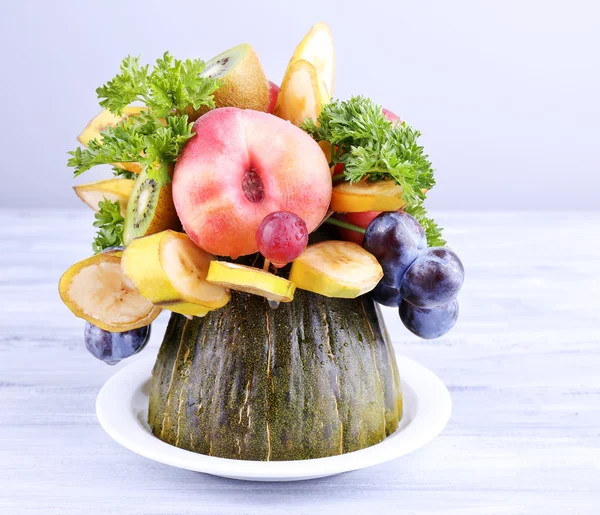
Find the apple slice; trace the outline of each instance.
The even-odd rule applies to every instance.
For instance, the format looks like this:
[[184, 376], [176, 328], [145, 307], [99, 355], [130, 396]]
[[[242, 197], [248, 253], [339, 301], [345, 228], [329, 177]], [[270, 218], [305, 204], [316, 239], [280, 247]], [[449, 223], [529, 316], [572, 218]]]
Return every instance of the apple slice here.
[[333, 40], [331, 30], [327, 24], [320, 22], [314, 25], [298, 45], [291, 59], [290, 64], [303, 60], [309, 62], [315, 67], [318, 76], [326, 88], [328, 95], [328, 101], [333, 95], [335, 64], [335, 56]]
[[124, 273], [133, 283], [142, 295], [154, 304], [184, 315], [204, 316], [211, 310], [222, 307], [229, 302], [230, 295], [224, 288], [207, 282], [206, 278], [210, 263], [214, 257], [196, 246], [186, 234], [168, 230], [153, 235], [133, 240], [123, 253], [122, 266]]
[[[100, 139], [102, 133], [107, 127], [116, 125], [121, 121], [131, 116], [137, 115], [147, 108], [142, 106], [128, 106], [123, 109], [122, 116], [116, 115], [107, 110], [102, 111], [90, 121], [77, 138], [80, 143], [87, 147], [90, 140], [95, 139]], [[141, 173], [143, 167], [138, 163], [114, 163], [114, 166], [134, 173]]]
[[125, 217], [128, 201], [136, 181], [128, 179], [117, 178], [74, 186], [73, 188], [78, 197], [95, 211], [98, 211], [98, 206], [99, 202], [105, 199], [112, 202], [119, 201], [121, 208], [121, 214]]
[[332, 192], [331, 209], [338, 212], [392, 211], [395, 211], [404, 207], [406, 204], [402, 197], [402, 188], [394, 182], [389, 180], [382, 180], [377, 182], [363, 181], [356, 183], [344, 182], [334, 187]]
[[314, 65], [304, 60], [298, 60], [291, 63], [287, 68], [278, 97], [274, 114], [299, 126], [308, 118], [312, 118], [316, 122], [321, 112], [322, 105], [329, 101], [329, 95], [324, 84], [319, 78]]
[[341, 241], [329, 240], [309, 246], [293, 263], [289, 278], [299, 288], [317, 293], [326, 297], [347, 298], [355, 298], [372, 290], [376, 286], [383, 276], [383, 270], [375, 257], [356, 243]]
[[98, 254], [77, 263], [68, 269], [61, 278], [59, 284], [59, 293], [65, 305], [77, 316], [107, 331], [114, 332], [123, 332], [149, 325], [160, 313], [161, 308], [153, 306], [151, 302], [138, 293], [127, 277], [123, 273], [121, 267], [121, 251], [113, 251]]
[[292, 302], [296, 285], [290, 281], [266, 271], [256, 268], [223, 261], [212, 261], [208, 273], [207, 280], [213, 284], [217, 284], [230, 289], [262, 296], [271, 301], [284, 302]]

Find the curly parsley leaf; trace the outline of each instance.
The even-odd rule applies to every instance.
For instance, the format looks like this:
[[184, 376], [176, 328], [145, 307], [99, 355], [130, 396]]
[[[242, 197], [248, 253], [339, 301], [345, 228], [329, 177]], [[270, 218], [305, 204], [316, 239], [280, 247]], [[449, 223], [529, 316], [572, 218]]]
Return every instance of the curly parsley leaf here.
[[421, 218], [428, 228], [428, 241], [442, 241], [440, 230], [433, 221], [425, 217], [422, 205], [425, 198], [425, 192], [435, 185], [434, 170], [422, 146], [417, 143], [421, 133], [404, 123], [392, 124], [384, 115], [381, 107], [365, 97], [358, 96], [346, 101], [337, 101], [324, 105], [317, 121], [308, 118], [302, 126], [317, 142], [326, 141], [330, 143], [332, 149], [330, 167], [340, 163], [344, 164], [343, 178], [350, 182], [392, 180], [402, 188], [402, 196], [409, 208], [422, 210]]
[[98, 228], [98, 230], [92, 245], [93, 249], [96, 254], [108, 248], [123, 245], [123, 229], [124, 219], [121, 213], [120, 203], [118, 201], [112, 202], [106, 199], [99, 202], [98, 206], [99, 210], [95, 215], [96, 220], [93, 225]]
[[138, 174], [134, 172], [131, 172], [122, 168], [116, 167], [118, 166], [113, 166], [113, 176], [120, 178], [135, 180], [138, 176]]
[[158, 58], [154, 67], [149, 73], [149, 65], [141, 66], [139, 57], [128, 56], [122, 61], [119, 74], [110, 81], [96, 90], [101, 106], [118, 115], [122, 113], [123, 108], [135, 101], [140, 101], [153, 110], [157, 116], [162, 117], [172, 114], [184, 112], [190, 105], [195, 110], [202, 106], [215, 107], [213, 94], [221, 86], [221, 80], [202, 76], [205, 65], [204, 61], [198, 59], [182, 61], [174, 58], [169, 52], [165, 52], [162, 58]]
[[428, 244], [431, 247], [441, 247], [445, 246], [447, 242], [442, 236], [442, 228], [432, 219], [428, 217], [425, 208], [421, 205], [417, 205], [413, 206], [406, 206], [404, 209], [405, 212], [413, 216], [420, 224], [424, 229]]
[[101, 133], [101, 140], [91, 140], [88, 144], [88, 149], [79, 148], [68, 153], [72, 156], [68, 161], [68, 165], [75, 168], [74, 175], [77, 176], [96, 165], [123, 162], [139, 162], [147, 172], [149, 177], [164, 185], [170, 182], [169, 165], [173, 164], [181, 152], [185, 143], [193, 136], [192, 125], [186, 115], [180, 116], [168, 116], [164, 118], [159, 118], [150, 110], [145, 110], [138, 115], [129, 117], [114, 126], [108, 127]]

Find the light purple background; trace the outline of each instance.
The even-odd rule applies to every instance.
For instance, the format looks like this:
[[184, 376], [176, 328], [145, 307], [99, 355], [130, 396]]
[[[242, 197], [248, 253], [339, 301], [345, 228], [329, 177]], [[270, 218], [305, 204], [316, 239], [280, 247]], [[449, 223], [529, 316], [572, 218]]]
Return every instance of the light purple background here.
[[[597, 1], [504, 0], [492, 1], [459, 0], [411, 1], [380, 0], [331, 2], [322, 0], [282, 1], [168, 1], [2, 0], [0, 7], [0, 42], [2, 61], [0, 74], [2, 175], [0, 206], [43, 207], [75, 207], [81, 203], [69, 188], [75, 183], [66, 165], [66, 151], [76, 146], [75, 136], [98, 111], [94, 89], [113, 76], [123, 55], [139, 54], [149, 62], [168, 49], [177, 57], [210, 57], [243, 41], [254, 45], [271, 80], [280, 81], [293, 48], [313, 23], [322, 19], [332, 27], [337, 49], [336, 97], [345, 98], [358, 93], [372, 97], [420, 129], [437, 172], [438, 186], [430, 195], [429, 207], [441, 209], [600, 209], [600, 128], [600, 7]], [[78, 182], [97, 180], [111, 173], [106, 170], [89, 172]]]

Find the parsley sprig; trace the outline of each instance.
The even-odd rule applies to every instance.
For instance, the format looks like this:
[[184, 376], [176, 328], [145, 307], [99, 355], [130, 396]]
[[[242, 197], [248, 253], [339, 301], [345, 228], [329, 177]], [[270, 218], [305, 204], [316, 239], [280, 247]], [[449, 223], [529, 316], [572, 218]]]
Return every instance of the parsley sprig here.
[[187, 115], [177, 116], [168, 116], [163, 119], [157, 118], [153, 112], [148, 109], [137, 115], [129, 117], [115, 126], [109, 127], [103, 131], [101, 140], [91, 140], [88, 144], [88, 149], [79, 148], [68, 153], [72, 156], [68, 161], [68, 165], [75, 168], [74, 175], [77, 176], [97, 165], [121, 162], [139, 162], [146, 170], [148, 177], [155, 180], [162, 185], [167, 184], [170, 180], [168, 165], [175, 162], [184, 145], [193, 136], [192, 124], [188, 122]]
[[106, 199], [99, 202], [99, 210], [95, 215], [96, 220], [93, 225], [98, 228], [98, 230], [92, 245], [93, 249], [96, 254], [108, 248], [123, 245], [123, 229], [124, 219], [121, 213], [120, 203], [118, 201], [112, 202]]
[[205, 66], [204, 61], [197, 59], [181, 61], [174, 58], [166, 51], [162, 58], [157, 59], [153, 69], [150, 73], [148, 65], [142, 66], [139, 57], [128, 56], [122, 61], [119, 74], [114, 78], [96, 90], [101, 106], [120, 116], [124, 107], [136, 101], [140, 101], [148, 107], [159, 117], [163, 117], [175, 111], [181, 113], [191, 105], [195, 111], [202, 106], [215, 107], [213, 93], [220, 87], [220, 80], [201, 76]]
[[127, 179], [133, 180], [137, 179], [138, 175], [137, 173], [133, 172], [131, 172], [122, 168], [115, 166], [113, 166], [113, 175], [114, 177]]
[[391, 180], [402, 187], [402, 197], [407, 203], [406, 211], [411, 212], [423, 225], [430, 245], [445, 243], [441, 236], [441, 229], [430, 219], [426, 217], [426, 211], [422, 205], [425, 198], [425, 191], [429, 190], [435, 185], [434, 174], [431, 163], [418, 142], [421, 133], [404, 123], [392, 124], [384, 115], [381, 107], [369, 99], [361, 96], [356, 96], [347, 101], [337, 101], [324, 105], [318, 120], [307, 119], [302, 127], [318, 142], [325, 141], [330, 143], [332, 149], [330, 167], [340, 163], [344, 164], [343, 178], [353, 184], [366, 179], [370, 181]]
[[106, 128], [99, 139], [89, 141], [87, 149], [78, 148], [70, 152], [71, 157], [67, 164], [75, 169], [74, 175], [77, 176], [97, 165], [125, 162], [139, 162], [146, 171], [148, 177], [163, 185], [167, 184], [171, 179], [169, 171], [179, 155], [184, 145], [193, 135], [192, 124], [184, 113], [188, 108], [197, 109], [202, 106], [214, 107], [213, 93], [221, 86], [219, 80], [200, 76], [206, 64], [200, 59], [181, 61], [174, 58], [166, 52], [149, 73], [149, 66], [141, 66], [139, 58], [129, 56], [124, 59], [118, 75], [97, 90], [101, 106], [120, 116], [124, 107], [136, 101], [142, 101], [147, 108], [137, 115], [128, 117], [116, 125]]

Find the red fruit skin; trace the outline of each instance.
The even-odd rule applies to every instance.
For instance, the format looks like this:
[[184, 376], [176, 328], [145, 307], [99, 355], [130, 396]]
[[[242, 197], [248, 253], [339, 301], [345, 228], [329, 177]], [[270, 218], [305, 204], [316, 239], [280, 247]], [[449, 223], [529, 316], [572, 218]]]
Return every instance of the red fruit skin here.
[[[334, 217], [340, 220], [360, 227], [366, 229], [373, 219], [375, 219], [382, 212], [376, 211], [367, 211], [369, 212], [346, 213], [342, 214], [338, 213]], [[353, 242], [362, 246], [364, 237], [363, 234], [352, 230], [339, 227], [336, 227], [339, 235], [342, 240]]]
[[270, 101], [269, 106], [267, 110], [268, 113], [273, 114], [275, 110], [276, 105], [278, 96], [280, 89], [280, 87], [273, 83], [274, 82], [269, 81], [269, 95]]
[[345, 165], [342, 163], [338, 163], [334, 166], [334, 170], [333, 175], [337, 175], [343, 173]]
[[389, 121], [395, 124], [396, 123], [401, 123], [400, 119], [397, 115], [385, 108], [381, 108], [383, 113]]
[[266, 216], [257, 229], [256, 239], [259, 251], [265, 258], [270, 260], [273, 265], [280, 268], [293, 261], [303, 252], [308, 243], [308, 232], [306, 224], [303, 219], [293, 213], [285, 211], [278, 211], [270, 214]]

